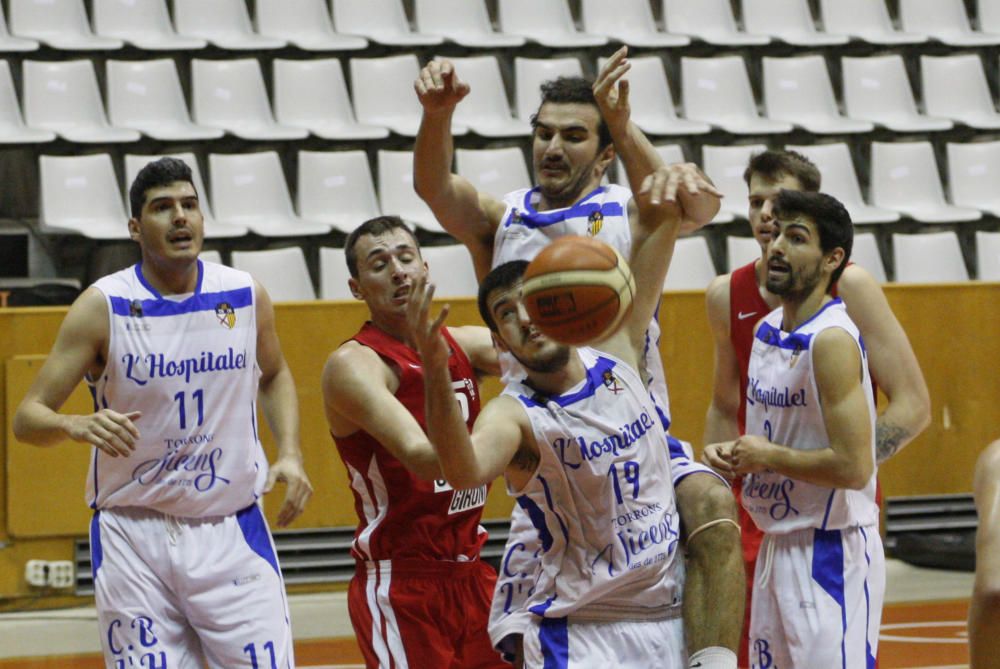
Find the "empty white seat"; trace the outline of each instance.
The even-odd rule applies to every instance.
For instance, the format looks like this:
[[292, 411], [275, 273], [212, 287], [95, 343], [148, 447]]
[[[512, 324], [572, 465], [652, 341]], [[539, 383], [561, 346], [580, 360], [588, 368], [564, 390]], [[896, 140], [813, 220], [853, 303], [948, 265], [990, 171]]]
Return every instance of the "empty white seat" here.
[[677, 239], [664, 284], [664, 290], [704, 290], [715, 277], [716, 273], [706, 239], [702, 235]]
[[630, 46], [649, 48], [684, 46], [690, 43], [690, 38], [683, 35], [666, 33], [658, 30], [648, 0], [619, 0], [613, 3], [602, 0], [581, 0], [582, 23], [585, 31], [592, 34], [605, 35]]
[[172, 25], [165, 0], [93, 0], [94, 28], [98, 35], [123, 40], [141, 49], [156, 51], [164, 50], [169, 51], [206, 48], [207, 41], [197, 37], [178, 35]]
[[855, 232], [853, 239], [853, 245], [850, 260], [869, 272], [879, 283], [887, 283], [887, 277], [881, 255], [875, 235], [870, 232]]
[[486, 6], [483, 0], [415, 0], [415, 14], [416, 24], [420, 32], [435, 35], [441, 35], [456, 43], [469, 48], [500, 48], [524, 46], [525, 38], [520, 36], [497, 33], [492, 29]]
[[871, 197], [875, 205], [897, 210], [921, 222], [933, 223], [971, 221], [980, 219], [982, 214], [979, 210], [951, 205], [946, 202], [939, 172], [930, 141], [897, 143], [873, 142], [871, 152]]
[[888, 55], [863, 58], [843, 57], [842, 62], [844, 101], [848, 117], [875, 122], [897, 132], [918, 132], [948, 130], [954, 126], [951, 120], [919, 114], [902, 57], [898, 55]]
[[895, 267], [895, 281], [902, 283], [943, 283], [964, 282], [969, 280], [969, 274], [963, 259], [958, 237], [953, 231], [912, 234], [893, 233], [892, 239]]
[[40, 46], [38, 40], [20, 37], [16, 37], [10, 34], [4, 13], [2, 3], [0, 3], [0, 52], [27, 52], [37, 50]]
[[737, 218], [745, 220], [747, 216], [749, 191], [743, 176], [750, 159], [755, 154], [765, 151], [768, 146], [761, 144], [724, 146], [712, 146], [706, 145], [702, 147], [702, 165], [706, 174], [723, 195], [720, 212], [712, 222], [727, 222]]
[[758, 113], [757, 106], [749, 80], [744, 59], [740, 56], [724, 56], [713, 58], [700, 58], [682, 57], [682, 96], [684, 107], [684, 115], [688, 118], [707, 122], [720, 127], [731, 133], [753, 135], [791, 132], [793, 126], [787, 122], [761, 118]]
[[509, 192], [523, 188], [531, 187], [531, 181], [522, 150], [516, 147], [493, 149], [455, 149], [456, 172], [471, 182], [477, 190], [499, 199]]
[[435, 285], [435, 298], [463, 297], [474, 297], [478, 295], [478, 283], [470, 253], [463, 244], [453, 244], [444, 246], [421, 246], [421, 257], [428, 264], [429, 274], [429, 281]]
[[256, 14], [258, 31], [261, 35], [282, 40], [308, 51], [335, 51], [365, 49], [369, 42], [362, 36], [341, 34], [334, 31], [325, 0], [298, 0], [292, 3], [285, 0], [256, 0]]
[[1000, 1], [996, 0], [977, 0], [976, 5], [976, 12], [979, 28], [984, 32], [996, 34], [1000, 33]]
[[254, 32], [245, 0], [174, 0], [174, 16], [178, 33], [207, 40], [214, 45], [227, 50], [259, 50], [284, 48], [287, 44], [286, 40], [263, 36]]
[[231, 255], [233, 267], [251, 274], [265, 289], [273, 302], [304, 301], [316, 300], [316, 296], [302, 249], [297, 247], [252, 251], [233, 251]]
[[766, 57], [762, 58], [764, 81], [764, 102], [767, 118], [790, 122], [816, 134], [834, 134], [868, 132], [874, 130], [874, 124], [869, 121], [847, 119], [840, 113], [824, 58], [818, 54], [798, 57], [784, 58]]
[[[656, 145], [654, 147], [666, 165], [686, 162], [682, 147], [679, 144]], [[615, 163], [617, 176], [616, 183], [625, 187], [629, 187], [628, 179], [620, 159], [616, 157]]]
[[82, 143], [112, 143], [137, 141], [140, 137], [139, 131], [112, 127], [108, 122], [92, 62], [88, 60], [42, 62], [25, 60], [23, 64], [24, 109], [26, 122], [30, 126], [50, 130], [70, 141]]
[[413, 153], [409, 151], [398, 151], [378, 150], [377, 180], [381, 210], [385, 215], [396, 215], [410, 223], [432, 232], [444, 232], [442, 228], [427, 205], [416, 193], [413, 186]]
[[726, 240], [727, 258], [728, 266], [727, 271], [731, 272], [738, 268], [756, 260], [761, 257], [762, 253], [760, 245], [754, 237], [744, 237], [732, 235], [727, 235]]
[[342, 140], [381, 139], [389, 137], [389, 130], [385, 127], [359, 123], [355, 119], [340, 62], [337, 58], [301, 60], [275, 59], [273, 63], [274, 70], [274, 110], [277, 121], [284, 125], [302, 128], [321, 138]]
[[917, 33], [925, 33], [935, 39], [951, 46], [962, 47], [1000, 45], [1000, 34], [983, 33], [971, 29], [963, 0], [899, 0], [899, 14], [901, 23], [904, 30]]
[[[646, 133], [656, 135], [679, 135], [704, 134], [711, 131], [711, 124], [677, 117], [663, 61], [657, 55], [629, 58], [631, 68], [624, 77], [630, 82], [629, 100], [631, 109], [631, 119]], [[602, 67], [606, 59], [602, 58], [598, 60], [598, 68]]]
[[54, 131], [37, 128], [31, 128], [25, 125], [21, 112], [8, 61], [3, 59], [0, 63], [0, 144], [36, 143], [53, 141], [57, 136]]
[[532, 58], [515, 57], [514, 62], [516, 99], [517, 117], [525, 122], [529, 122], [532, 115], [538, 111], [541, 99], [540, 87], [542, 83], [555, 79], [561, 76], [583, 76], [583, 70], [580, 61], [574, 57], [536, 59]]
[[976, 231], [976, 255], [978, 271], [978, 279], [984, 281], [1000, 281], [1000, 232]]
[[828, 144], [788, 145], [786, 148], [803, 154], [815, 164], [822, 176], [820, 189], [838, 199], [846, 208], [855, 224], [887, 223], [897, 221], [902, 217], [898, 211], [872, 206], [866, 203], [862, 197], [861, 189], [848, 146], [843, 143]]
[[959, 206], [976, 208], [996, 216], [1000, 216], [1000, 189], [996, 188], [1000, 180], [1000, 141], [970, 143], [950, 143], [946, 144], [948, 164], [949, 184], [953, 202]]
[[329, 225], [303, 219], [295, 214], [278, 154], [272, 151], [258, 153], [240, 154], [210, 154], [209, 159], [211, 182], [212, 202], [220, 222], [247, 227], [256, 234], [271, 237], [283, 237], [325, 234], [331, 230]]
[[221, 253], [217, 250], [204, 250], [198, 254], [199, 259], [205, 262], [209, 262], [217, 264], [223, 264]]
[[298, 151], [297, 204], [302, 217], [329, 225], [348, 234], [361, 223], [381, 214], [366, 152], [361, 150], [341, 151]]
[[790, 44], [809, 47], [839, 45], [845, 44], [850, 41], [848, 35], [817, 31], [808, 5], [806, 0], [742, 0], [744, 23], [748, 32], [769, 35]]
[[577, 30], [566, 0], [497, 0], [499, 23], [504, 33], [524, 36], [545, 46], [556, 48], [573, 48], [603, 46], [609, 42], [605, 36], [584, 33]]
[[127, 224], [129, 217], [125, 210], [110, 156], [106, 154], [62, 157], [41, 155], [39, 159], [41, 196], [39, 216], [39, 227], [42, 232], [50, 234], [80, 234], [88, 238], [104, 240], [121, 240], [130, 239]]
[[106, 80], [108, 92], [108, 112], [111, 123], [117, 127], [137, 130], [150, 137], [165, 141], [211, 139], [222, 137], [225, 133], [222, 129], [198, 125], [191, 121], [173, 58], [144, 61], [125, 61], [109, 60], [106, 64]]
[[869, 0], [820, 0], [821, 14], [825, 28], [831, 32], [844, 34], [859, 38], [871, 44], [882, 45], [916, 44], [926, 42], [928, 38], [927, 34], [909, 33], [896, 30], [889, 15], [885, 2]]
[[710, 44], [722, 46], [748, 46], [768, 44], [771, 40], [769, 36], [762, 34], [749, 34], [738, 29], [730, 0], [699, 0], [695, 2], [688, 0], [662, 0], [662, 13], [665, 26], [669, 33], [684, 34], [696, 37]]
[[932, 115], [952, 119], [978, 129], [993, 130], [1000, 128], [1000, 116], [993, 102], [981, 60], [977, 54], [957, 54], [959, 55], [937, 57], [925, 55], [920, 56], [923, 97], [927, 112]]
[[495, 56], [481, 56], [461, 57], [451, 58], [459, 78], [469, 84], [470, 92], [456, 108], [453, 117], [453, 122], [467, 127], [477, 134], [490, 138], [525, 136], [531, 133], [530, 125], [513, 119], [499, 65]]
[[401, 0], [331, 0], [333, 21], [337, 31], [341, 33], [361, 35], [381, 44], [406, 47], [438, 45], [443, 44], [444, 38], [440, 35], [419, 33], [412, 30], [407, 19]]
[[173, 154], [143, 155], [126, 154], [125, 159], [125, 173], [124, 194], [126, 206], [129, 207], [129, 190], [140, 170], [149, 163], [164, 157], [173, 157], [183, 161], [192, 169], [192, 181], [199, 198], [199, 207], [202, 213], [204, 224], [204, 235], [206, 239], [228, 238], [241, 237], [247, 235], [249, 231], [246, 226], [221, 223], [214, 217], [209, 201], [209, 194], [202, 179], [198, 161], [194, 154], [189, 152], [182, 152]]
[[346, 264], [346, 257], [345, 250], [341, 248], [319, 247], [320, 292], [321, 299], [328, 300], [355, 300], [349, 288], [350, 273]]
[[192, 80], [193, 116], [198, 123], [223, 129], [239, 137], [249, 140], [279, 140], [302, 139], [308, 136], [309, 132], [302, 128], [282, 125], [275, 122], [268, 99], [259, 60], [255, 58], [231, 60], [214, 60], [192, 59]]
[[[377, 58], [351, 58], [350, 65], [352, 88], [352, 98], [356, 117], [360, 122], [385, 127], [400, 135], [415, 137], [422, 117], [422, 108], [413, 89], [413, 82], [419, 76], [420, 68], [416, 55], [412, 54]], [[452, 133], [456, 135], [466, 134], [468, 128], [458, 123], [452, 123]]]
[[124, 45], [120, 39], [97, 36], [91, 30], [83, 0], [9, 0], [9, 26], [11, 33], [18, 37], [36, 40], [57, 49], [74, 51], [93, 50], [112, 50], [121, 49]]

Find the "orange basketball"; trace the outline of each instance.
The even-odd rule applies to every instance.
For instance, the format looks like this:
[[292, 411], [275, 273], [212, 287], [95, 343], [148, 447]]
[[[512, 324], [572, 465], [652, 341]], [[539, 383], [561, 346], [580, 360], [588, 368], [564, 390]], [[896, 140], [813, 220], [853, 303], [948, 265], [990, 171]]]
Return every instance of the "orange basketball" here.
[[614, 248], [593, 238], [578, 236], [567, 236], [558, 239], [543, 249], [527, 268], [524, 276], [523, 295], [526, 309], [536, 327], [546, 335], [560, 342], [576, 345], [600, 340], [612, 335], [630, 311], [636, 287], [628, 264]]

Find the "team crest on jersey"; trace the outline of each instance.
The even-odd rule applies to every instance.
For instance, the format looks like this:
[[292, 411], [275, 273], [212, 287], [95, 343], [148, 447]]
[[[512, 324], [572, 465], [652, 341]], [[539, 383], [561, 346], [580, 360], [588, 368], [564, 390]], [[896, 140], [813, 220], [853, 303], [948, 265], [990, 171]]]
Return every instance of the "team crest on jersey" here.
[[232, 330], [236, 323], [236, 316], [233, 307], [227, 302], [221, 302], [216, 306], [215, 310], [219, 323]]
[[595, 237], [599, 232], [603, 225], [603, 215], [599, 209], [590, 214], [588, 221], [588, 236]]
[[618, 380], [614, 375], [610, 369], [603, 372], [602, 379], [603, 383], [610, 391], [616, 395], [624, 390], [619, 384]]

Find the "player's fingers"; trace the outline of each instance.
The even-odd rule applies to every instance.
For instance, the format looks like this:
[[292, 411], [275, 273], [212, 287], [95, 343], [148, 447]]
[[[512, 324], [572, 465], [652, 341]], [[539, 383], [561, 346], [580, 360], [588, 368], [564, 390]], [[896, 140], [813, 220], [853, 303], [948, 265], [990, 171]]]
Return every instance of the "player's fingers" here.
[[629, 97], [630, 85], [628, 80], [621, 80], [618, 87], [619, 99], [618, 103], [620, 107], [625, 107], [628, 105]]
[[427, 66], [434, 88], [438, 90], [443, 90], [445, 86], [444, 78], [442, 75], [441, 66], [438, 61], [431, 61]]
[[278, 478], [278, 469], [274, 467], [270, 467], [267, 478], [263, 489], [263, 493], [266, 494], [271, 492]]
[[422, 97], [427, 93], [427, 88], [423, 81], [422, 77], [418, 77], [414, 82], [413, 86], [416, 93], [418, 97]]
[[110, 455], [116, 457], [119, 455], [125, 456], [129, 455], [132, 449], [116, 435], [102, 425], [97, 425], [94, 429], [93, 434], [97, 441], [91, 441], [96, 445]]
[[445, 304], [441, 310], [438, 316], [434, 321], [431, 327], [431, 332], [436, 332], [440, 330], [444, 323], [446, 319], [450, 309], [450, 304]]
[[660, 204], [662, 197], [662, 192], [665, 180], [665, 173], [661, 170], [657, 170], [645, 178], [640, 188], [640, 194], [644, 195], [649, 194], [651, 204], [656, 205]]
[[460, 80], [456, 79], [456, 83], [454, 85], [454, 89], [460, 99], [465, 97], [471, 90], [470, 86], [467, 82]]
[[676, 170], [670, 170], [663, 191], [663, 201], [672, 202], [676, 200], [677, 191], [679, 183], [679, 176]]
[[131, 445], [140, 437], [140, 433], [138, 429], [132, 421], [137, 419], [141, 416], [141, 412], [131, 412], [127, 414], [117, 414], [113, 413], [107, 415], [111, 422], [113, 431]]

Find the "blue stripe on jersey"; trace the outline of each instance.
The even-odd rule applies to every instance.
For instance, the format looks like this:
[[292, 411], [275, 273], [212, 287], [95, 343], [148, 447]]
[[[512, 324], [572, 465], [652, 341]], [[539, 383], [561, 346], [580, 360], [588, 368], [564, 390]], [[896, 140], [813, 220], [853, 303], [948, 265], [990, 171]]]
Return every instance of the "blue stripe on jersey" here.
[[845, 597], [844, 568], [844, 559], [842, 535], [841, 530], [827, 530], [815, 529], [813, 541], [812, 579], [840, 605], [842, 620], [842, 637], [841, 642], [842, 666], [846, 669], [846, 633], [847, 627]]
[[[200, 311], [215, 311], [218, 305], [223, 302], [228, 303], [234, 310], [252, 305], [252, 287], [245, 287], [236, 289], [211, 293], [197, 293], [180, 302], [161, 299], [138, 300], [142, 316], [149, 317], [157, 317], [172, 316]], [[119, 316], [127, 316], [132, 315], [134, 301], [127, 298], [111, 296], [110, 300], [113, 313]]]
[[684, 450], [683, 446], [680, 441], [671, 435], [667, 435], [667, 438], [669, 455], [671, 459], [680, 458], [688, 459], [687, 455]]
[[757, 339], [768, 345], [783, 349], [803, 351], [808, 349], [813, 335], [809, 334], [789, 333], [782, 338], [782, 331], [766, 322], [762, 322], [758, 328], [755, 337]]
[[[150, 293], [154, 295], [156, 299], [162, 299], [162, 295], [147, 281], [142, 271], [142, 263], [141, 261], [134, 266], [137, 277], [140, 282]], [[198, 272], [195, 290], [196, 295], [201, 292], [204, 274], [204, 267], [202, 261], [198, 258], [197, 263]]]
[[91, 508], [96, 510], [96, 501], [98, 498], [99, 489], [98, 484], [98, 466], [99, 460], [98, 456], [100, 451], [95, 446], [93, 449], [93, 476], [94, 498], [90, 505]]
[[92, 517], [90, 528], [90, 544], [92, 567], [92, 577], [96, 582], [97, 573], [103, 562], [103, 552], [101, 540], [99, 517], [101, 512], [96, 510]]
[[826, 508], [824, 514], [823, 520], [821, 525], [821, 529], [826, 529], [832, 507], [833, 500], [837, 490], [833, 489], [831, 491], [827, 501]]
[[565, 669], [569, 667], [568, 628], [566, 618], [546, 618], [541, 621], [539, 633], [540, 647], [544, 659], [543, 669]]
[[542, 395], [543, 400], [536, 400], [537, 395], [530, 397], [523, 395], [518, 396], [519, 400], [527, 407], [545, 407], [544, 401], [556, 402], [559, 406], [564, 407], [594, 395], [598, 387], [604, 383], [603, 378], [605, 373], [614, 369], [615, 363], [610, 359], [603, 357], [598, 357], [593, 366], [586, 370], [586, 383], [582, 389], [574, 393], [549, 397]]
[[[872, 653], [871, 640], [869, 636], [871, 613], [870, 597], [867, 574], [864, 583], [864, 587], [866, 610], [866, 631], [865, 635], [866, 643], [866, 669], [875, 669], [876, 665], [876, 659]], [[858, 527], [865, 542], [865, 555], [866, 563], [870, 568], [871, 560], [868, 549], [868, 537], [863, 527]]]
[[[598, 211], [604, 216], [622, 216], [624, 211], [620, 202], [606, 202], [602, 204], [587, 202], [591, 197], [604, 191], [604, 187], [600, 186], [569, 208], [545, 212], [538, 212], [531, 203], [532, 195], [539, 190], [537, 187], [527, 192], [524, 201], [524, 211], [520, 212], [519, 223], [530, 228], [540, 228], [565, 221], [570, 218], [588, 217]], [[508, 226], [514, 223], [515, 218], [511, 217], [505, 222]]]
[[256, 553], [270, 564], [277, 574], [281, 575], [264, 518], [260, 509], [256, 504], [252, 504], [236, 513], [236, 517], [248, 546]]
[[545, 613], [551, 605], [555, 600], [558, 595], [554, 594], [542, 603], [529, 608], [528, 610], [533, 613], [541, 617], [543, 617]]
[[553, 537], [547, 526], [544, 513], [532, 499], [525, 495], [521, 495], [516, 498], [518, 504], [527, 514], [533, 525], [539, 533], [539, 538], [541, 541], [543, 550], [547, 551], [551, 548], [553, 541]]

